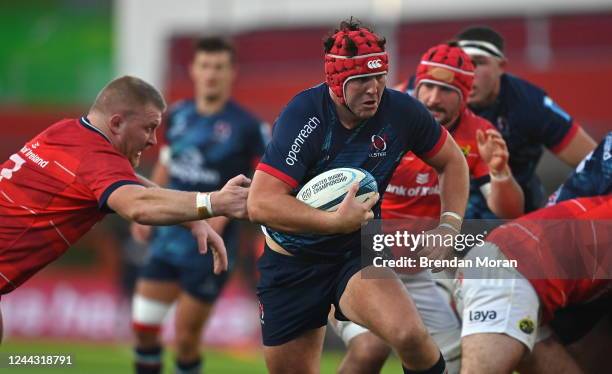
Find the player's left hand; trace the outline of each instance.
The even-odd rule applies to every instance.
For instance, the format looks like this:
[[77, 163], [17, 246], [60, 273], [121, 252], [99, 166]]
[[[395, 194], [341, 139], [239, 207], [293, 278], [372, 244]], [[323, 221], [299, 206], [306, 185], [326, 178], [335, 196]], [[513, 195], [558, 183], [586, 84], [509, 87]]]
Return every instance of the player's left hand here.
[[[435, 235], [435, 240], [431, 241], [436, 245], [423, 247], [418, 253], [420, 257], [426, 257], [430, 260], [446, 260], [451, 258], [454, 253], [454, 245], [445, 246], [444, 244], [450, 241], [446, 239], [452, 236], [452, 242], [453, 244], [457, 232], [447, 227], [442, 226], [442, 227], [439, 226], [434, 229], [427, 231], [422, 235]], [[445, 267], [432, 267], [431, 270], [435, 273], [445, 270]], [[441, 236], [442, 240], [439, 240]]]
[[189, 223], [189, 227], [193, 236], [195, 237], [198, 243], [198, 249], [201, 254], [206, 254], [209, 248], [212, 250], [214, 265], [214, 273], [217, 274], [227, 270], [228, 264], [227, 252], [223, 240], [206, 221], [200, 220], [202, 221], [194, 221]]
[[483, 160], [492, 172], [501, 172], [505, 170], [509, 159], [509, 154], [506, 143], [499, 132], [493, 129], [489, 129], [484, 132], [481, 130], [477, 130], [476, 135], [477, 144], [480, 155]]

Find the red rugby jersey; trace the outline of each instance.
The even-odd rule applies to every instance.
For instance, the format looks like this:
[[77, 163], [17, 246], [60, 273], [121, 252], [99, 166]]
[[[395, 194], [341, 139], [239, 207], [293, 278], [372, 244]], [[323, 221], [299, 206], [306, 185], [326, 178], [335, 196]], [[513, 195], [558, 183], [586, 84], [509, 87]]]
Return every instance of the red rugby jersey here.
[[0, 294], [10, 292], [42, 268], [62, 254], [110, 210], [106, 205], [107, 198], [118, 187], [127, 184], [139, 183], [129, 160], [117, 151], [103, 133], [91, 125], [86, 118], [63, 120], [51, 126], [27, 143], [0, 166]]
[[541, 209], [501, 226], [493, 231], [486, 240], [496, 244], [509, 259], [517, 259], [518, 269], [532, 284], [540, 298], [544, 323], [552, 318], [556, 310], [571, 305], [587, 302], [609, 291], [612, 286], [610, 278], [612, 263], [610, 252], [612, 245], [612, 196], [603, 196], [567, 200], [556, 205]]
[[[414, 216], [440, 217], [439, 185], [436, 171], [420, 159], [414, 153], [410, 152], [404, 156], [395, 170], [383, 197], [382, 208], [382, 219], [400, 218]], [[487, 164], [482, 160], [478, 151], [476, 136], [476, 132], [479, 128], [484, 131], [495, 128], [486, 119], [477, 116], [466, 108], [461, 115], [459, 122], [449, 130], [455, 141], [461, 149], [466, 157], [471, 178], [478, 180], [482, 184], [488, 182], [488, 176], [489, 172]]]

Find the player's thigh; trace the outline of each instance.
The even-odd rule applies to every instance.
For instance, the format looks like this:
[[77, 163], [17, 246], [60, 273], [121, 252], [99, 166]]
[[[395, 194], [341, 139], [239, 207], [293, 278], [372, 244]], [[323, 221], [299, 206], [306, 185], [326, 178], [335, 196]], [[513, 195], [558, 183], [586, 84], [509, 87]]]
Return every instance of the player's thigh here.
[[177, 332], [177, 335], [195, 335], [200, 336], [202, 328], [209, 317], [213, 305], [186, 292], [182, 292], [178, 298], [175, 315], [175, 324]]
[[519, 341], [504, 334], [492, 333], [483, 333], [470, 335], [462, 338], [461, 343], [462, 352], [461, 373], [470, 374], [476, 373], [481, 374], [511, 374], [514, 370], [527, 350], [525, 346]]
[[[527, 355], [520, 363], [517, 370], [522, 374], [572, 374], [583, 373], [576, 362], [562, 345], [555, 339], [551, 337], [535, 344], [532, 354]], [[594, 372], [605, 372], [605, 370], [593, 371]]]
[[149, 279], [147, 278], [142, 278], [137, 281], [135, 293], [145, 298], [167, 303], [173, 303], [181, 292], [180, 287], [177, 281]]
[[325, 327], [309, 330], [290, 341], [280, 345], [272, 346], [264, 346], [264, 355], [267, 367], [270, 374], [310, 374], [319, 373], [322, 349], [325, 332]]
[[387, 269], [389, 272], [375, 278], [371, 278], [362, 275], [367, 268], [354, 274], [348, 282], [339, 302], [341, 313], [352, 321], [366, 327], [374, 333], [386, 339], [394, 334], [397, 329], [415, 327], [425, 329], [415, 306], [402, 283], [392, 271]]
[[609, 371], [609, 360], [612, 355], [612, 319], [612, 315], [602, 319], [588, 334], [578, 341], [566, 347], [569, 353], [578, 363], [583, 370], [590, 373], [604, 372]]
[[172, 303], [178, 296], [180, 292], [179, 281], [179, 268], [175, 265], [161, 258], [151, 257], [142, 268], [135, 288], [135, 294], [146, 299], [153, 300], [164, 303]]

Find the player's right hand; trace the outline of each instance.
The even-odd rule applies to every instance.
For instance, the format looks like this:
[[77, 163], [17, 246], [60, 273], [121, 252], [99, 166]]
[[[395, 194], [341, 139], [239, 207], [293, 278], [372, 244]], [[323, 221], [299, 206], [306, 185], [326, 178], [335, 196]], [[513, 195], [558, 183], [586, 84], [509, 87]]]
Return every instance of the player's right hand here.
[[344, 199], [336, 211], [331, 214], [335, 214], [335, 220], [339, 229], [335, 230], [339, 233], [350, 233], [358, 230], [368, 221], [374, 219], [374, 215], [372, 208], [380, 198], [378, 193], [363, 203], [359, 202], [356, 198], [356, 194], [359, 188], [359, 183], [354, 183], [349, 189]]
[[211, 226], [206, 221], [200, 220], [202, 221], [193, 221], [188, 223], [187, 225], [191, 230], [192, 235], [195, 237], [198, 243], [198, 249], [201, 254], [206, 254], [210, 248], [212, 252], [213, 258], [213, 270], [216, 275], [220, 274], [224, 271], [227, 271], [228, 265], [227, 251], [225, 245], [221, 236], [215, 232]]
[[152, 226], [144, 225], [139, 224], [135, 222], [133, 222], [130, 227], [130, 231], [133, 238], [137, 243], [143, 244], [147, 244], [151, 234], [152, 230]]
[[247, 207], [246, 203], [251, 181], [252, 180], [243, 175], [238, 175], [227, 182], [220, 191], [213, 192], [211, 195], [211, 205], [215, 216], [225, 216], [229, 218], [244, 219], [248, 219]]

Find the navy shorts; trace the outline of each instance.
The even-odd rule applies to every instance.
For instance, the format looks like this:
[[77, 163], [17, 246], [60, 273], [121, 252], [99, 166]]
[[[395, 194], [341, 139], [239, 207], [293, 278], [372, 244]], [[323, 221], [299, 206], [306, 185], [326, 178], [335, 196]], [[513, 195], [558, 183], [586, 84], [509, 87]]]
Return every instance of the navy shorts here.
[[305, 259], [299, 257], [283, 255], [272, 250], [266, 245], [264, 252], [256, 265], [261, 275], [257, 287], [257, 294], [260, 305], [260, 321], [262, 328], [263, 345], [268, 346], [275, 346], [283, 344], [296, 338], [309, 330], [318, 328], [326, 325], [331, 304], [335, 305], [336, 311], [335, 315], [338, 320], [347, 320], [340, 310], [339, 302], [348, 282], [353, 275], [362, 269], [362, 265], [359, 250], [352, 256], [338, 262], [325, 262]]
[[[229, 270], [217, 275], [213, 273], [213, 258], [212, 253], [210, 250], [206, 255], [202, 255], [193, 258], [193, 261], [188, 264], [184, 263], [177, 263], [165, 258], [157, 256], [151, 256], [147, 262], [142, 268], [140, 274], [140, 278], [159, 281], [171, 281], [179, 283], [180, 288], [192, 296], [206, 303], [212, 304], [220, 294], [230, 274], [234, 261], [230, 259], [228, 269]], [[228, 247], [228, 256], [230, 256], [230, 250]]]

